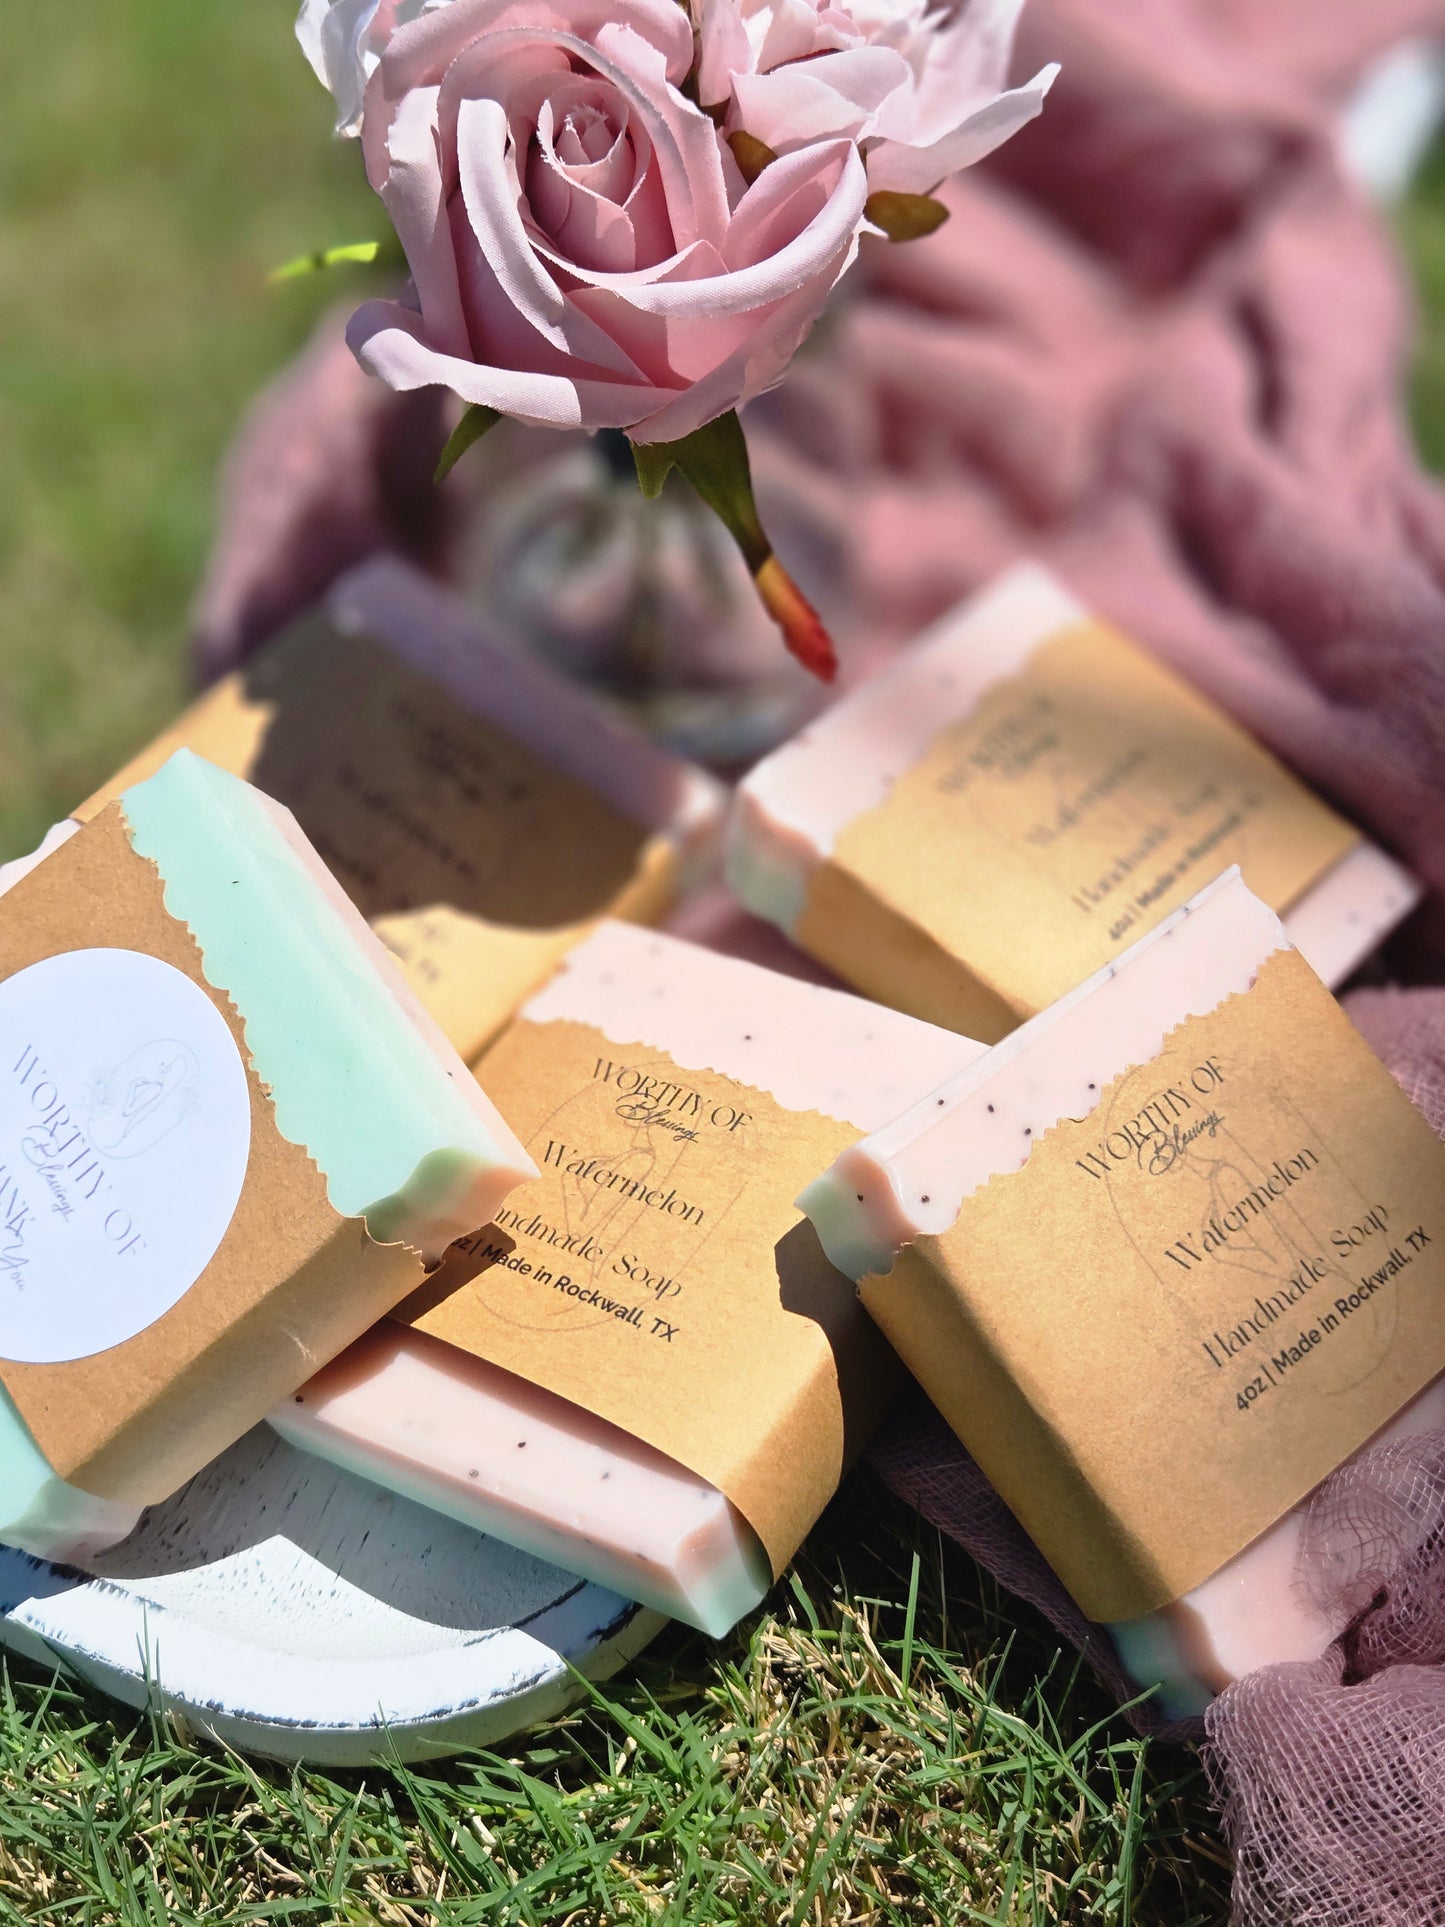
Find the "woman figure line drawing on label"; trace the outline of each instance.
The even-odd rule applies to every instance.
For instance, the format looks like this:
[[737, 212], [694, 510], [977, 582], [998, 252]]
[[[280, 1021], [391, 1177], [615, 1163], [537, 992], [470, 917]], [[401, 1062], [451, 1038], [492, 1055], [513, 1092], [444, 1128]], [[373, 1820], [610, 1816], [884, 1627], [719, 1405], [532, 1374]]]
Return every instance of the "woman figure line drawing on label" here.
[[113, 1069], [96, 1072], [89, 1096], [89, 1133], [94, 1147], [108, 1158], [132, 1158], [146, 1154], [174, 1130], [199, 1104], [200, 1065], [192, 1049], [175, 1039], [162, 1039], [140, 1046]]

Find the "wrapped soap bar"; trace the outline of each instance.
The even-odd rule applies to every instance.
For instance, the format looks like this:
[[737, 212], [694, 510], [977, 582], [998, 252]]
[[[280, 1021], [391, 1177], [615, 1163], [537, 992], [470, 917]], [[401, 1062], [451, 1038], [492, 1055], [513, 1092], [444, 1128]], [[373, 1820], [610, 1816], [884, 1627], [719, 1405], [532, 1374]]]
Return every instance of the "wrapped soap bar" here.
[[739, 789], [730, 830], [729, 875], [738, 896], [854, 987], [917, 1016], [994, 1042], [1119, 954], [1224, 868], [1238, 862], [1250, 887], [1282, 915], [1292, 939], [1327, 983], [1339, 984], [1419, 900], [1415, 880], [1307, 791], [1270, 754], [1160, 662], [1093, 616], [1040, 567], [1024, 566], [941, 622], [887, 669], [753, 769]]
[[1123, 1663], [1176, 1716], [1196, 1711], [1224, 1684], [1271, 1660], [1315, 1657], [1341, 1632], [1294, 1582], [1301, 1506], [1315, 1486], [1367, 1440], [1445, 1423], [1445, 1149], [1235, 869], [1102, 970], [889, 1125], [847, 1150], [801, 1197], [826, 1249], [1087, 1614], [1110, 1627]]
[[417, 993], [470, 1063], [578, 938], [602, 915], [657, 922], [715, 851], [723, 793], [712, 779], [625, 728], [575, 685], [491, 639], [467, 605], [400, 562], [384, 559], [357, 568], [331, 588], [322, 607], [201, 698], [180, 720], [75, 813], [84, 821], [184, 746], [250, 781], [291, 809], [334, 874], [393, 952]]
[[794, 1206], [796, 1191], [842, 1147], [978, 1055], [970, 1041], [835, 992], [629, 926], [609, 922], [577, 947], [479, 1068], [541, 1170], [405, 1307], [272, 1414], [291, 1442], [717, 1635], [757, 1602], [800, 1544], [896, 1385], [896, 1362]]
[[285, 810], [246, 784], [182, 750], [9, 888], [0, 907], [0, 1539], [45, 1557], [76, 1560], [126, 1534], [143, 1506], [168, 1496], [312, 1371], [413, 1290], [452, 1240], [490, 1218], [534, 1166]]

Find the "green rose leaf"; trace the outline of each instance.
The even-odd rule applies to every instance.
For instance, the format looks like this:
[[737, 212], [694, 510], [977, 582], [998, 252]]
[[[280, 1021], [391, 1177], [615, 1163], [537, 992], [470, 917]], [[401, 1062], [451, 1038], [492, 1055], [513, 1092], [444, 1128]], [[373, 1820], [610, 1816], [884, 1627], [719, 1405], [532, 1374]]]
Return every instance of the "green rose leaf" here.
[[268, 277], [269, 283], [276, 284], [340, 266], [350, 265], [401, 264], [403, 257], [395, 240], [382, 241], [370, 240], [318, 250], [296, 257], [273, 270]]
[[434, 474], [434, 482], [439, 483], [447, 477], [464, 454], [502, 418], [501, 412], [483, 404], [473, 404], [468, 406], [443, 449]]

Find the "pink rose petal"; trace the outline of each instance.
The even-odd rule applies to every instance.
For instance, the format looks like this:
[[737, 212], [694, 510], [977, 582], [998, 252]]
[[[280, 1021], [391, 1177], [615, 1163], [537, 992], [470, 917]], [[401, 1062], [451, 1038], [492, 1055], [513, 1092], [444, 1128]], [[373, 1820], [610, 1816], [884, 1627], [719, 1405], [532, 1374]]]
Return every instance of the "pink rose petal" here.
[[1041, 113], [1044, 99], [1058, 70], [1048, 67], [1026, 85], [994, 97], [968, 117], [952, 132], [929, 147], [912, 147], [897, 141], [882, 141], [868, 153], [869, 182], [874, 189], [927, 194], [954, 173], [983, 159]]
[[893, 94], [912, 85], [912, 73], [906, 61], [893, 49], [881, 47], [862, 47], [828, 54], [770, 72], [736, 77], [735, 88], [738, 125], [779, 153], [820, 140], [858, 137], [870, 130], [875, 115]]

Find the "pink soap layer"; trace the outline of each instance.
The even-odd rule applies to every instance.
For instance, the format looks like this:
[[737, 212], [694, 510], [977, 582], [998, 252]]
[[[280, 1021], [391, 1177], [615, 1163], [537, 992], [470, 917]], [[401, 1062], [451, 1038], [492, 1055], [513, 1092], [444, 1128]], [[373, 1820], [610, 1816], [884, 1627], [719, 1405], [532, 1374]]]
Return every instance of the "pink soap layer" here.
[[[438, 1341], [385, 1325], [272, 1415], [274, 1424], [295, 1442], [344, 1466], [709, 1631], [720, 1635], [764, 1595], [771, 1575], [753, 1531], [716, 1488], [610, 1425]], [[558, 1019], [595, 1025], [620, 1047], [641, 1042], [665, 1051], [684, 1069], [711, 1070], [771, 1092], [784, 1108], [821, 1111], [867, 1131], [980, 1055], [977, 1043], [849, 996], [629, 925], [606, 921], [574, 951], [521, 1015], [541, 1025]]]
[[[888, 1273], [900, 1248], [920, 1235], [940, 1235], [953, 1224], [965, 1199], [993, 1177], [1021, 1168], [1035, 1139], [1063, 1119], [1090, 1115], [1104, 1087], [1125, 1068], [1156, 1057], [1167, 1034], [1188, 1016], [1205, 1013], [1253, 982], [1266, 958], [1289, 944], [1279, 920], [1245, 888], [1236, 869], [1220, 879], [1109, 966], [1028, 1023], [921, 1103], [849, 1150], [801, 1199], [833, 1261], [855, 1278]], [[1160, 1686], [1162, 1703], [1174, 1715], [1198, 1711], [1224, 1684], [1274, 1660], [1316, 1658], [1343, 1629], [1320, 1615], [1294, 1584], [1300, 1513], [1285, 1516], [1206, 1582], [1160, 1612], [1111, 1628], [1122, 1660], [1142, 1687]], [[1392, 1422], [1389, 1437], [1445, 1423], [1445, 1384], [1437, 1380]], [[895, 1334], [895, 1343], [926, 1388], [947, 1362], [911, 1356]]]
[[1402, 865], [1372, 844], [1361, 842], [1340, 859], [1311, 889], [1284, 913], [1283, 923], [1290, 940], [1325, 983], [1334, 988], [1344, 983], [1421, 901], [1421, 886]]
[[[1317, 1658], [1346, 1630], [1345, 1616], [1326, 1614], [1299, 1583], [1296, 1566], [1307, 1502], [1289, 1513], [1200, 1586], [1150, 1618], [1116, 1625], [1110, 1629], [1124, 1664], [1142, 1685], [1161, 1684], [1160, 1703], [1171, 1715], [1182, 1717], [1201, 1711], [1213, 1694], [1264, 1665]], [[1445, 1427], [1445, 1379], [1437, 1379], [1361, 1450]]]
[[[1046, 571], [1033, 564], [1011, 569], [982, 595], [945, 617], [899, 658], [754, 768], [738, 788], [728, 832], [728, 872], [733, 888], [749, 909], [792, 934], [798, 929], [813, 872], [831, 856], [846, 825], [883, 804], [899, 776], [918, 762], [943, 730], [967, 718], [994, 685], [1020, 673], [1040, 644], [1089, 619], [1089, 611]], [[1420, 885], [1397, 862], [1363, 841], [1284, 912], [1288, 936], [1327, 984], [1341, 983], [1419, 901]]]
[[460, 1521], [566, 1568], [585, 1558], [588, 1578], [721, 1635], [768, 1590], [772, 1575], [754, 1533], [721, 1493], [674, 1461], [588, 1412], [443, 1342], [387, 1320], [311, 1381], [271, 1421], [288, 1439]]

